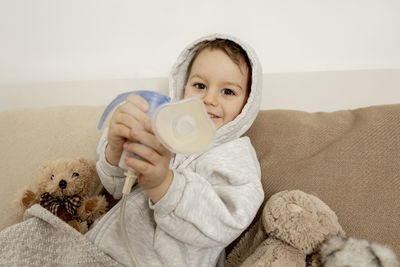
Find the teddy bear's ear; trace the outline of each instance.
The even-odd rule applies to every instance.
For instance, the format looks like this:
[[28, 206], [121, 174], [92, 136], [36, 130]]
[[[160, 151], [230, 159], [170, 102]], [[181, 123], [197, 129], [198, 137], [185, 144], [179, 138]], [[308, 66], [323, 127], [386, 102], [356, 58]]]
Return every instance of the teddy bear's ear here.
[[51, 161], [47, 160], [48, 161], [44, 161], [39, 167], [39, 171], [42, 173], [46, 173], [51, 167]]
[[96, 170], [95, 161], [86, 159], [87, 158], [82, 157], [78, 157], [77, 160], [81, 163], [85, 165], [93, 172], [97, 171]]
[[35, 182], [33, 186], [35, 189], [36, 187], [36, 193], [40, 195], [43, 191], [44, 193], [44, 189], [48, 183], [49, 179], [50, 181], [51, 174], [53, 170], [54, 161], [48, 160], [43, 162], [42, 162], [38, 168], [38, 173], [35, 178]]

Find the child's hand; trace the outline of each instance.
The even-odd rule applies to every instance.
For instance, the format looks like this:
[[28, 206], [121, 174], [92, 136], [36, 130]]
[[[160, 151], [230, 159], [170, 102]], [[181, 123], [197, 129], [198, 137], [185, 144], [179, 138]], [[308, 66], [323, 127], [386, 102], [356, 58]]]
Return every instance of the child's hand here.
[[143, 159], [138, 159], [134, 157], [128, 156], [125, 159], [126, 164], [133, 169], [138, 171], [140, 173], [138, 180], [139, 185], [147, 191], [153, 203], [157, 202], [166, 193], [173, 178], [173, 173], [169, 168], [172, 153], [162, 145], [152, 131], [150, 120], [147, 120], [144, 124], [144, 129], [137, 127], [131, 130], [129, 139], [134, 140], [139, 142], [126, 142], [123, 147], [127, 151], [136, 154]]
[[131, 138], [130, 133], [131, 129], [138, 129], [143, 130], [143, 122], [150, 119], [145, 113], [148, 110], [149, 106], [148, 102], [143, 98], [137, 95], [133, 94], [127, 97], [126, 102], [118, 107], [114, 112], [111, 119], [108, 135], [108, 144], [106, 150], [106, 158], [109, 163], [116, 166], [118, 165], [123, 149], [123, 145], [126, 141], [126, 140]]

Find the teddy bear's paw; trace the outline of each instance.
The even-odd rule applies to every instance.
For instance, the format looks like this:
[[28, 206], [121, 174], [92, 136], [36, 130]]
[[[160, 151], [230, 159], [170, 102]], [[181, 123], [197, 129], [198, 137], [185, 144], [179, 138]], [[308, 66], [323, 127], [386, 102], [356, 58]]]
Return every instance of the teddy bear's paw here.
[[265, 266], [272, 267], [279, 267], [283, 266], [288, 267], [306, 267], [306, 256], [301, 251], [278, 240], [271, 238], [267, 238], [256, 250], [252, 255], [246, 259], [240, 267], [261, 267]]
[[22, 197], [21, 202], [23, 206], [23, 207], [28, 208], [32, 205], [36, 197], [36, 194], [30, 190], [28, 189], [26, 190], [25, 190]]
[[72, 221], [68, 221], [68, 224], [75, 229], [81, 233], [84, 234], [88, 231], [88, 227], [86, 222], [79, 222], [75, 220], [70, 220]]
[[87, 212], [89, 213], [97, 211], [103, 213], [105, 212], [107, 206], [107, 202], [104, 196], [96, 196], [86, 201], [85, 206], [85, 212]]
[[106, 212], [106, 209], [108, 204], [104, 196], [95, 196], [84, 201], [84, 203], [82, 206], [81, 210], [79, 211], [81, 219], [88, 221], [88, 223], [91, 223]]

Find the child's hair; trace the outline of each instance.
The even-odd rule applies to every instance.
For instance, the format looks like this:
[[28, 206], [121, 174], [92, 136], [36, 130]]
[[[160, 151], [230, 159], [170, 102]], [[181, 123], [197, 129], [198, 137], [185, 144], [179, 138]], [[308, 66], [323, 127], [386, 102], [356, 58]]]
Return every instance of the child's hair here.
[[224, 39], [216, 39], [211, 41], [204, 41], [199, 44], [199, 48], [195, 53], [189, 64], [187, 74], [187, 80], [190, 73], [193, 63], [197, 57], [203, 50], [208, 49], [212, 49], [210, 50], [217, 49], [223, 51], [239, 68], [242, 73], [241, 65], [244, 61], [246, 63], [248, 70], [248, 88], [250, 91], [251, 85], [251, 76], [252, 70], [250, 61], [246, 52], [243, 48], [234, 42], [230, 40]]

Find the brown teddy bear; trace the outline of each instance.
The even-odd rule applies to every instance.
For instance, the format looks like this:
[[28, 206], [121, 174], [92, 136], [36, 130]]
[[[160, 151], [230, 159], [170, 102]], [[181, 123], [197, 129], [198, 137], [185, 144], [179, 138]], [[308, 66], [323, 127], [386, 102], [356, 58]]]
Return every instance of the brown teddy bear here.
[[[263, 210], [261, 223], [252, 228], [245, 239], [252, 240], [252, 244], [239, 243], [229, 256], [226, 262], [225, 266], [240, 266], [244, 267], [265, 266], [283, 266], [287, 267], [312, 266], [320, 266], [320, 260], [318, 251], [321, 243], [331, 236], [345, 236], [345, 233], [339, 223], [336, 214], [324, 203], [318, 198], [314, 196], [295, 189], [294, 191], [282, 191], [272, 196], [266, 203]], [[246, 255], [242, 254], [245, 250]]]
[[94, 162], [81, 157], [72, 159], [59, 159], [43, 163], [40, 168], [40, 174], [36, 181], [36, 191], [26, 189], [18, 202], [22, 213], [28, 208], [35, 204], [39, 204], [66, 222], [81, 233], [86, 233], [90, 225], [105, 212], [108, 204], [104, 196], [92, 196], [95, 185], [95, 180], [97, 176]]

